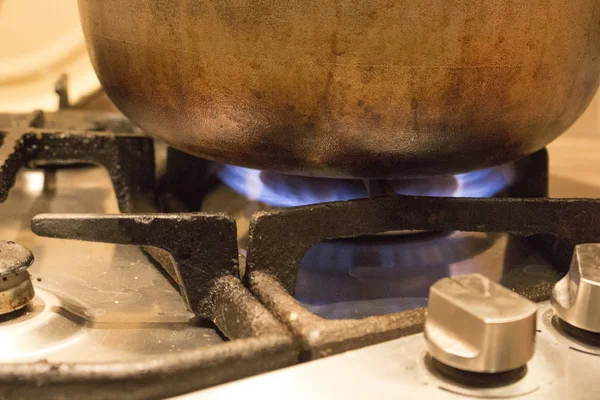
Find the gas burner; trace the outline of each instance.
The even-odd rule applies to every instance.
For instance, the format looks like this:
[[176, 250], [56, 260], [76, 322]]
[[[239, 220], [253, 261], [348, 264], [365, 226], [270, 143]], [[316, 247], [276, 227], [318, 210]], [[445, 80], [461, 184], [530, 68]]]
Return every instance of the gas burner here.
[[[505, 235], [473, 232], [422, 232], [409, 235], [368, 236], [351, 239], [340, 239], [321, 242], [310, 248], [302, 258], [295, 289], [295, 297], [308, 309], [322, 317], [340, 319], [357, 318], [394, 313], [426, 306], [429, 288], [437, 280], [445, 277], [473, 271], [472, 260], [477, 257], [486, 257], [482, 264], [493, 263], [496, 256], [502, 252], [508, 239]], [[498, 281], [502, 277], [491, 267], [483, 272], [479, 267], [478, 271], [488, 274]], [[327, 288], [327, 290], [315, 290], [315, 288]]]
[[[361, 180], [309, 177], [289, 175], [266, 171], [262, 171], [228, 165], [216, 166], [216, 173], [221, 181], [251, 201], [255, 201], [275, 207], [288, 207], [337, 201], [342, 201], [370, 197], [369, 190]], [[389, 180], [385, 182], [395, 193], [405, 195], [445, 197], [491, 197], [497, 195], [514, 183], [516, 176], [514, 163], [510, 163], [482, 170], [449, 176], [428, 177], [400, 180]]]
[[[0, 149], [1, 237], [25, 244], [37, 256], [30, 268], [35, 295], [27, 304], [0, 317], [0, 339], [12, 348], [0, 356], [0, 396], [35, 397], [157, 398], [176, 395], [251, 376], [250, 382], [261, 382], [259, 374], [309, 360], [315, 360], [352, 349], [358, 360], [365, 350], [375, 362], [360, 373], [381, 382], [377, 367], [392, 355], [401, 372], [391, 380], [399, 384], [429, 381], [415, 390], [442, 398], [449, 392], [472, 396], [527, 396], [544, 391], [559, 374], [547, 375], [546, 354], [557, 345], [563, 361], [574, 348], [578, 357], [596, 357], [596, 323], [584, 296], [595, 291], [595, 245], [580, 245], [600, 242], [600, 227], [592, 222], [600, 212], [599, 199], [547, 199], [547, 155], [545, 149], [507, 166], [435, 180], [446, 192], [430, 192], [432, 180], [411, 180], [400, 189], [397, 182], [329, 180], [295, 177], [223, 167], [169, 149], [166, 168], [155, 169], [154, 143], [121, 117], [62, 111], [56, 114], [33, 113], [28, 116], [0, 116], [4, 141]], [[241, 221], [222, 213], [208, 212], [204, 195], [224, 191], [235, 192], [214, 180], [216, 172], [236, 171], [241, 182], [253, 176], [260, 180], [244, 187], [257, 200], [296, 206], [277, 209], [236, 195], [250, 226], [246, 229], [247, 257], [238, 255]], [[531, 329], [495, 317], [508, 310], [502, 304], [514, 301], [526, 326], [531, 326], [533, 308], [539, 309], [536, 351], [531, 360]], [[446, 343], [449, 336], [462, 340], [463, 347], [487, 350], [476, 361], [456, 360]], [[466, 314], [476, 311], [472, 330], [445, 320], [446, 311]], [[512, 343], [499, 337], [504, 330], [526, 338], [527, 352], [516, 353]], [[494, 338], [506, 354], [518, 354], [507, 363], [494, 357], [485, 338]], [[509, 374], [511, 379], [485, 378], [485, 387], [473, 385], [467, 378], [483, 375]], [[423, 334], [427, 304], [431, 309], [427, 339], [437, 348], [428, 354]], [[392, 231], [423, 233], [398, 236], [377, 236]], [[483, 274], [467, 283], [454, 275]], [[341, 194], [354, 200], [322, 203]], [[17, 257], [21, 266], [30, 262], [26, 252]], [[571, 261], [569, 276], [554, 286]], [[467, 293], [444, 284], [449, 280], [466, 289]], [[548, 304], [553, 289], [556, 312]], [[107, 173], [81, 163], [103, 166]], [[316, 361], [297, 368], [320, 366]], [[435, 296], [426, 295], [432, 284]]]
[[0, 241], [0, 277], [3, 279], [0, 282], [0, 315], [10, 313], [25, 307], [34, 296], [34, 289], [31, 281], [29, 272], [27, 270], [33, 262], [34, 258], [32, 253], [26, 248], [18, 244], [11, 241]]

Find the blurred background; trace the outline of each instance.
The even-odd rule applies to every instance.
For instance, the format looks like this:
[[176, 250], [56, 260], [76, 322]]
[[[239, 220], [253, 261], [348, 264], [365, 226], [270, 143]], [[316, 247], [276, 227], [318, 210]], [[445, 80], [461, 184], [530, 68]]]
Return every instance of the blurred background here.
[[572, 137], [580, 136], [585, 137], [591, 137], [595, 136], [600, 139], [600, 95], [596, 93], [596, 96], [591, 104], [586, 111], [565, 135], [568, 135]]
[[[35, 109], [54, 110], [58, 108], [58, 100], [53, 88], [63, 75], [69, 78], [63, 82], [67, 85], [71, 104], [77, 108], [108, 110], [116, 110], [103, 93], [89, 60], [80, 26], [77, 4], [77, 0], [0, 0], [0, 113], [11, 112], [29, 112]], [[600, 138], [600, 96], [597, 96], [587, 110], [564, 136], [568, 137]]]
[[58, 98], [54, 91], [56, 82], [63, 76], [67, 76], [66, 84], [72, 104], [82, 107], [109, 109], [113, 106], [101, 92], [100, 85], [89, 60], [80, 24], [77, 0], [0, 0], [0, 113], [12, 112], [27, 113], [35, 109], [54, 110], [58, 108]]

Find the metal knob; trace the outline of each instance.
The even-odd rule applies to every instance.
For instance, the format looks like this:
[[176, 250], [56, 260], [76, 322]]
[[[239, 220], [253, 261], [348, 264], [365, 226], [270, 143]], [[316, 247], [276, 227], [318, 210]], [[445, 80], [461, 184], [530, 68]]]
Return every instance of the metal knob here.
[[552, 293], [551, 302], [557, 315], [565, 322], [578, 328], [588, 331], [600, 333], [600, 244], [582, 244], [576, 246], [568, 274], [555, 285]]
[[0, 314], [6, 314], [24, 307], [35, 295], [33, 286], [29, 274], [26, 270], [34, 261], [33, 254], [26, 248], [12, 241], [0, 241]]
[[512, 291], [478, 274], [473, 274], [441, 279], [430, 288], [427, 320], [425, 324], [425, 337], [431, 356], [441, 363], [460, 370], [481, 373], [499, 373], [523, 367], [532, 357], [535, 349], [536, 321], [537, 305]]

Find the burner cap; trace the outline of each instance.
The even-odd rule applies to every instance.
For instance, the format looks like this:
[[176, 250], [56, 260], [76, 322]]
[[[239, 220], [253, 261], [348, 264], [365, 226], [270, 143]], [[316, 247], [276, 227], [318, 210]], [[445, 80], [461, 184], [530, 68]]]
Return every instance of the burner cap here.
[[18, 273], [27, 269], [34, 262], [34, 257], [31, 251], [25, 247], [17, 243], [10, 241], [0, 241], [0, 277], [4, 277]]
[[0, 314], [6, 314], [24, 307], [34, 296], [34, 289], [30, 278], [30, 274], [25, 270], [34, 262], [34, 257], [30, 250], [12, 241], [0, 241], [0, 276], [2, 279], [0, 282]]

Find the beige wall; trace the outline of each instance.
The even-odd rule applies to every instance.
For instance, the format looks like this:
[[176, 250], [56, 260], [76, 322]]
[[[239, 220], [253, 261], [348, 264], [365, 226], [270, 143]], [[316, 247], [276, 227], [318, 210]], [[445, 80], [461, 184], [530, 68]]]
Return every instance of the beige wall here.
[[595, 137], [600, 139], [600, 90], [595, 98], [583, 115], [574, 124], [565, 135], [569, 135], [571, 137]]

